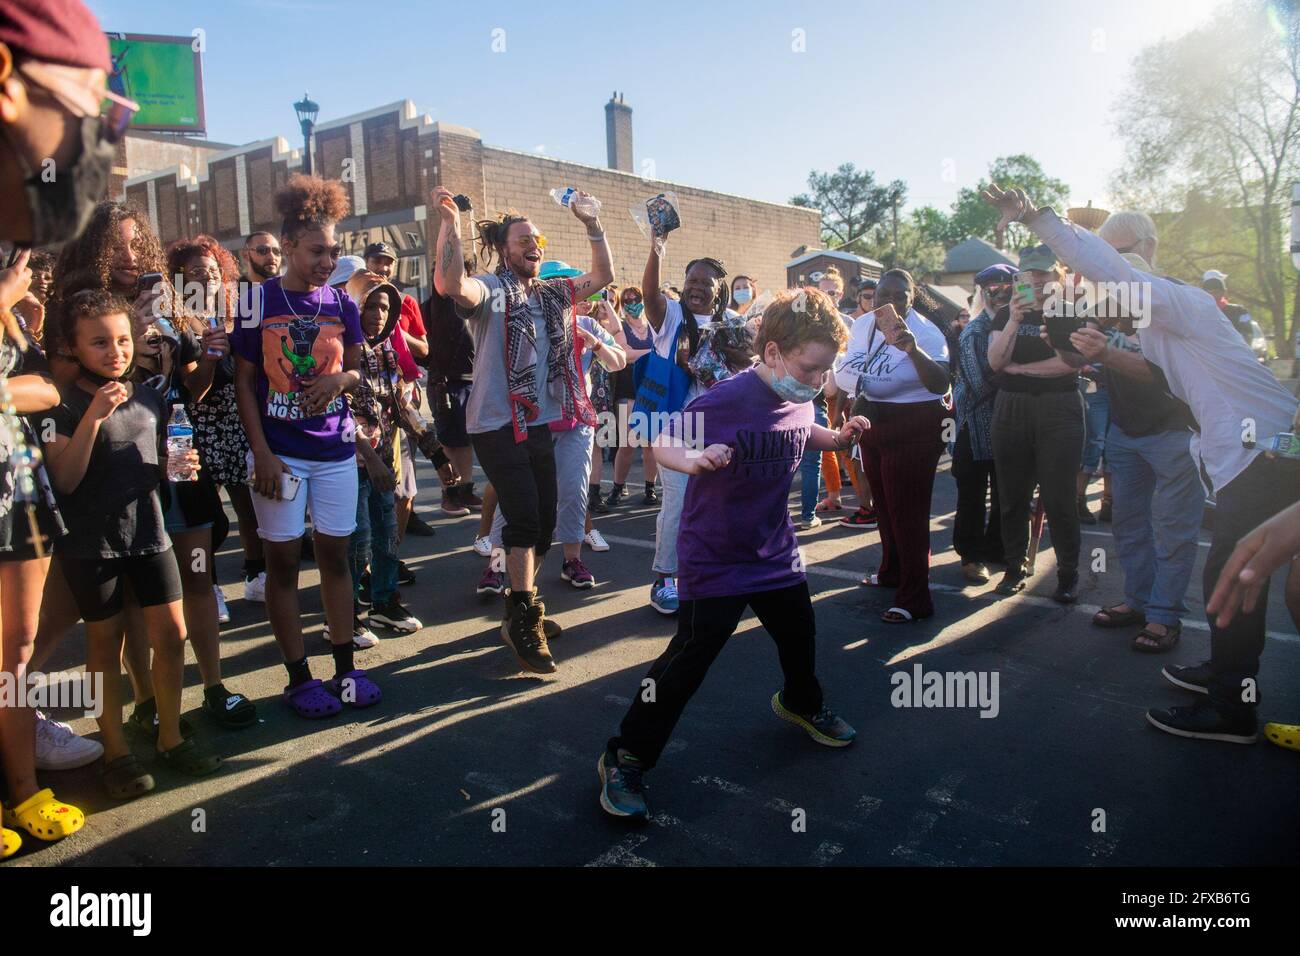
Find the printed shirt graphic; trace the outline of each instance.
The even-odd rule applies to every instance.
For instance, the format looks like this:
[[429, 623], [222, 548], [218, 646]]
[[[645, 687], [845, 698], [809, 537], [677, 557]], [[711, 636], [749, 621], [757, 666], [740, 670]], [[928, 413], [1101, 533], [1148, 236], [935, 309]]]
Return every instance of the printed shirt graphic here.
[[[837, 364], [836, 383], [850, 394], [861, 394], [870, 400], [894, 403], [909, 403], [931, 401], [938, 397], [923, 386], [914, 365], [905, 352], [886, 344], [875, 326], [874, 313], [866, 313], [854, 322], [845, 354]], [[917, 343], [936, 363], [946, 364], [949, 360], [947, 341], [936, 325], [910, 309], [905, 320]]]
[[260, 324], [255, 315], [241, 316], [231, 337], [235, 353], [258, 366], [256, 389], [265, 437], [273, 453], [310, 460], [335, 461], [351, 457], [355, 450], [352, 417], [345, 397], [337, 396], [322, 414], [308, 417], [302, 410], [303, 386], [320, 376], [342, 372], [345, 348], [363, 342], [358, 308], [347, 295], [324, 286], [308, 294], [283, 290], [279, 277], [264, 282]]
[[[703, 430], [701, 447], [722, 443], [732, 447], [732, 462], [721, 471], [690, 476], [685, 497], [678, 540], [679, 595], [688, 600], [759, 592], [798, 584], [806, 579], [788, 507], [790, 481], [801, 462], [814, 420], [813, 404], [782, 402], [755, 370], [747, 370], [718, 384], [688, 405], [682, 423], [671, 428], [677, 434], [698, 424]], [[687, 433], [684, 437], [699, 442], [700, 434]]]

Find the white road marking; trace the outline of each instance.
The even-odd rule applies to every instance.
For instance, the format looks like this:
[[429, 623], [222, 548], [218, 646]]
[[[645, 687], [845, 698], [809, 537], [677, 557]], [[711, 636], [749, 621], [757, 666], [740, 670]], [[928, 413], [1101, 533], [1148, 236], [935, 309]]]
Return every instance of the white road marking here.
[[608, 866], [627, 867], [654, 867], [658, 864], [634, 854], [632, 850], [647, 842], [649, 838], [641, 834], [635, 834], [627, 837], [596, 858], [586, 864], [587, 867], [604, 867]]

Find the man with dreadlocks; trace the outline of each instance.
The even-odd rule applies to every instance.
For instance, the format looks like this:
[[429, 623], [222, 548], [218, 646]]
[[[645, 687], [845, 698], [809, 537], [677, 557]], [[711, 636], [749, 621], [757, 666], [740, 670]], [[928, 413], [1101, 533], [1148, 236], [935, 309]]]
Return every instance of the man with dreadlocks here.
[[[661, 291], [659, 246], [652, 242], [643, 280], [645, 314], [653, 333], [653, 347], [647, 362], [641, 367], [632, 425], [650, 427], [645, 436], [653, 442], [655, 422], [681, 412], [688, 403], [706, 390], [710, 382], [701, 378], [702, 364], [693, 361], [700, 351], [703, 333], [725, 317], [730, 296], [725, 280], [727, 273], [722, 261], [708, 257], [692, 260], [687, 266], [680, 300], [668, 297]], [[656, 522], [655, 579], [650, 592], [650, 605], [665, 615], [675, 615], [680, 607], [677, 586], [677, 536], [688, 476], [680, 471], [662, 470], [663, 502]]]
[[513, 213], [476, 223], [486, 262], [497, 259], [495, 272], [472, 277], [465, 275], [458, 209], [449, 190], [438, 187], [431, 198], [441, 217], [434, 276], [437, 293], [450, 297], [470, 326], [475, 341], [474, 380], [466, 408], [466, 427], [480, 463], [498, 495], [498, 504], [506, 521], [502, 536], [511, 591], [500, 634], [524, 668], [540, 674], [557, 670], [546, 640], [560, 631], [548, 621], [533, 585], [537, 563], [549, 548], [555, 524], [557, 494], [554, 446], [548, 424], [561, 419], [594, 426], [596, 420], [577, 361], [575, 305], [613, 280], [610, 251], [589, 195], [578, 190], [569, 208], [584, 225], [592, 247], [592, 270], [575, 278], [539, 279], [545, 239], [526, 217]]

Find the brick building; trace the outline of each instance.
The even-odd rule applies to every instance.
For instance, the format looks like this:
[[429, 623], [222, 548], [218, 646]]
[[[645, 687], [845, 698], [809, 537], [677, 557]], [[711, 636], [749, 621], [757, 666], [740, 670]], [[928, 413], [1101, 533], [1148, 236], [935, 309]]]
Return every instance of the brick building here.
[[[820, 212], [645, 178], [632, 173], [631, 108], [617, 95], [605, 107], [610, 168], [594, 167], [485, 145], [476, 131], [419, 116], [412, 102], [404, 101], [317, 125], [313, 140], [313, 170], [347, 183], [353, 214], [340, 225], [345, 251], [358, 254], [370, 241], [386, 240], [399, 251], [398, 275], [402, 282], [424, 293], [432, 283], [427, 269], [437, 232], [429, 227], [428, 195], [438, 184], [470, 197], [477, 217], [513, 208], [526, 213], [549, 240], [546, 255], [586, 268], [591, 250], [580, 224], [547, 194], [552, 187], [578, 186], [600, 198], [618, 284], [639, 284], [649, 246], [628, 211], [665, 189], [677, 193], [683, 226], [669, 237], [662, 279], [679, 286], [686, 261], [705, 254], [721, 258], [732, 272], [752, 274], [764, 289], [786, 287], [785, 265], [797, 248], [820, 242]], [[279, 233], [272, 193], [301, 167], [301, 156], [283, 137], [204, 154], [207, 169], [197, 176], [186, 163], [124, 179], [122, 194], [147, 210], [164, 243], [205, 231], [236, 251], [250, 232], [264, 229]]]

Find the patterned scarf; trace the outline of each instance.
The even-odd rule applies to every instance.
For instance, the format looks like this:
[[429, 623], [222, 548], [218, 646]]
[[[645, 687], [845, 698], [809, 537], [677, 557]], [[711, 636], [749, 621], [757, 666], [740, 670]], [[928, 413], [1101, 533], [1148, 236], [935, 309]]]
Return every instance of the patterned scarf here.
[[[546, 386], [553, 394], [559, 389], [561, 405], [561, 419], [594, 426], [597, 418], [587, 395], [584, 379], [578, 366], [573, 322], [575, 291], [571, 279], [537, 280], [535, 287], [541, 304], [549, 347]], [[528, 314], [525, 293], [514, 275], [503, 262], [495, 272], [505, 294], [506, 350], [505, 360], [512, 421], [516, 443], [526, 441], [528, 424], [539, 414], [539, 392], [536, 329]]]

